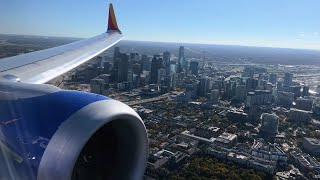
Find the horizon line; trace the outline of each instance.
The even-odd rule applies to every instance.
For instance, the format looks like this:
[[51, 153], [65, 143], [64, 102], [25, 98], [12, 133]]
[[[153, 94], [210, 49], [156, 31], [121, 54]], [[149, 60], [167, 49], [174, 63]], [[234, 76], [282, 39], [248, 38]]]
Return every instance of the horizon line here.
[[[138, 40], [126, 39], [121, 40], [124, 41], [132, 41], [141, 42], [158, 43], [162, 43], [179, 44], [183, 44], [202, 45], [206, 45], [225, 46], [235, 46], [244, 47], [261, 48], [280, 49], [287, 49], [296, 50], [313, 51], [320, 52], [320, 49], [311, 49], [301, 48], [283, 47], [278, 47], [264, 46], [248, 45], [230, 44], [223, 44], [205, 43], [201, 43], [183, 42], [163, 41], [144, 40]], [[82, 39], [86, 39], [91, 37], [80, 37], [54, 36], [48, 35], [50, 36], [44, 35], [37, 35], [19, 34], [14, 34], [0, 33], [0, 35], [4, 35], [19, 36], [27, 36], [42, 37], [61, 38], [67, 38]], [[92, 37], [94, 37], [93, 35]]]

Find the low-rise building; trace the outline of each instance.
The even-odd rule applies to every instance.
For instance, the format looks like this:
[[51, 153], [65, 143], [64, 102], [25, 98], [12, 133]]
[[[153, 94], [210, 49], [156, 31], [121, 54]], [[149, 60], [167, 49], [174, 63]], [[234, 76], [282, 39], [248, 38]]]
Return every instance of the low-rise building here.
[[151, 97], [153, 97], [161, 94], [160, 87], [159, 85], [155, 84], [150, 84], [148, 85], [144, 88], [141, 90], [142, 94], [143, 95]]
[[188, 138], [181, 136], [177, 136], [174, 141], [174, 143], [169, 147], [174, 150], [183, 152], [189, 155], [191, 155], [197, 152], [197, 146], [199, 142], [198, 140], [193, 140], [195, 139]]
[[250, 154], [241, 153], [237, 152], [231, 152], [227, 154], [227, 160], [229, 160], [229, 161], [243, 165], [247, 165], [247, 163], [250, 158]]
[[233, 147], [231, 146], [235, 145], [237, 139], [237, 135], [229, 133], [226, 133], [226, 132], [222, 134], [217, 138], [215, 139], [214, 143], [217, 145], [228, 148]]
[[313, 157], [308, 154], [300, 153], [291, 153], [295, 161], [303, 171], [318, 170], [320, 170], [320, 163]]
[[227, 118], [232, 121], [237, 122], [245, 122], [247, 120], [248, 116], [248, 114], [241, 111], [232, 110], [228, 110], [227, 113]]
[[179, 151], [175, 152], [176, 153], [166, 150], [163, 149], [153, 154], [149, 155], [147, 166], [149, 170], [154, 170], [158, 169], [164, 165], [168, 163], [169, 164], [172, 166], [181, 165], [188, 156], [188, 155], [184, 153]]
[[162, 166], [167, 163], [170, 158], [174, 155], [174, 153], [166, 150], [163, 150], [159, 151], [154, 154], [149, 155], [148, 161], [147, 164], [148, 168], [152, 169], [153, 170], [160, 168]]
[[295, 169], [292, 169], [288, 171], [277, 172], [276, 174], [276, 178], [279, 180], [289, 180], [300, 179], [304, 179], [304, 177], [300, 172], [298, 169], [294, 168]]
[[314, 138], [306, 138], [306, 136], [303, 140], [303, 148], [309, 153], [316, 155], [320, 154], [320, 139]]
[[132, 82], [127, 81], [123, 81], [125, 82], [117, 83], [117, 89], [122, 90], [127, 90], [131, 88]]
[[261, 158], [255, 157], [247, 153], [234, 150], [215, 145], [212, 145], [206, 149], [206, 154], [209, 155], [216, 157], [216, 158], [225, 159], [229, 161], [255, 169], [261, 171], [271, 174], [274, 174], [276, 171], [277, 162], [272, 160], [268, 160]]
[[171, 167], [176, 167], [176, 168], [185, 163], [186, 159], [190, 156], [182, 152], [178, 151], [176, 152], [172, 155], [170, 160], [169, 162]]
[[206, 149], [206, 154], [212, 156], [217, 157], [215, 158], [225, 159], [227, 155], [230, 150], [219, 146], [213, 145], [212, 145]]
[[279, 147], [274, 144], [265, 144], [261, 142], [257, 141], [252, 147], [251, 152], [252, 156], [265, 159], [265, 160], [274, 161], [281, 163], [286, 163], [288, 159], [288, 157], [286, 153], [282, 151], [280, 147]]
[[276, 167], [277, 163], [275, 161], [271, 161], [260, 158], [252, 157], [248, 162], [247, 166], [254, 169], [265, 172], [270, 174], [274, 174], [276, 171]]
[[289, 119], [295, 122], [300, 122], [304, 123], [305, 122], [309, 122], [311, 121], [311, 117], [312, 113], [311, 111], [306, 111], [293, 108], [291, 108], [289, 112]]
[[221, 129], [217, 127], [212, 126], [204, 125], [205, 126], [197, 127], [195, 133], [194, 131], [194, 135], [207, 138], [217, 137], [220, 133], [221, 135]]
[[296, 103], [295, 108], [300, 109], [300, 110], [311, 111], [313, 106], [313, 99], [302, 98], [298, 98], [295, 102]]
[[215, 138], [211, 137], [212, 138], [207, 138], [199, 136], [197, 136], [193, 134], [189, 133], [191, 132], [187, 130], [185, 131], [184, 131], [180, 134], [182, 135], [192, 139], [199, 140], [197, 141], [203, 142], [208, 144], [212, 144], [215, 140]]

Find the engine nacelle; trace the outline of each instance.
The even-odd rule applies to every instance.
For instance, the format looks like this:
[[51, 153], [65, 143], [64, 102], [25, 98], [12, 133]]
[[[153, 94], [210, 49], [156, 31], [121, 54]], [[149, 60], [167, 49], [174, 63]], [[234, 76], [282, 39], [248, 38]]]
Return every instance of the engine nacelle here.
[[0, 82], [0, 149], [2, 150], [0, 164], [0, 178], [17, 179], [44, 179], [48, 180], [81, 179], [142, 179], [146, 165], [148, 149], [148, 140], [145, 127], [139, 115], [127, 105], [104, 96], [83, 92], [62, 90], [50, 85], [34, 85], [19, 83]]

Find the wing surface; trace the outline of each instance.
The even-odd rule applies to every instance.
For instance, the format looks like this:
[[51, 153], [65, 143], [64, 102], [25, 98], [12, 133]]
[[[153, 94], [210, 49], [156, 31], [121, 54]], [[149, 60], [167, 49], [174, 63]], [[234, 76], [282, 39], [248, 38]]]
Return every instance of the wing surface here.
[[0, 77], [11, 80], [19, 81], [25, 83], [40, 84], [45, 83], [60, 75], [61, 75], [78, 66], [86, 62], [109, 48], [124, 38], [121, 32], [118, 28], [112, 5], [110, 3], [109, 12], [108, 31], [97, 36], [72, 43], [56, 47], [38, 51], [7, 58], [0, 59]]

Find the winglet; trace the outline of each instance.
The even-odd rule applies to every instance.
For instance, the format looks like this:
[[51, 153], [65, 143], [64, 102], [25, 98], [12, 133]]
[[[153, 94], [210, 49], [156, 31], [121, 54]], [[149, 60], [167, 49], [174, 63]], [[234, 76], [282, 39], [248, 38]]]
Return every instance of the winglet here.
[[108, 28], [107, 32], [117, 31], [121, 33], [121, 32], [118, 27], [114, 11], [112, 3], [110, 3], [109, 6], [109, 15], [108, 24]]

